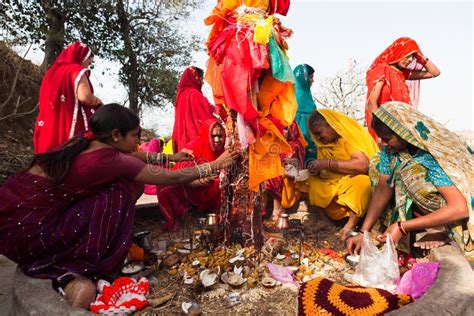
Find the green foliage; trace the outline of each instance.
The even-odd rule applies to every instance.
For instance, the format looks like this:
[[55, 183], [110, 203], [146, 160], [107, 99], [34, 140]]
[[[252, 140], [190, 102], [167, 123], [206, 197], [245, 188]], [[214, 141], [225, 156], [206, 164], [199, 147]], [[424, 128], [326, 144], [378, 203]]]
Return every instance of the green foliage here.
[[[198, 48], [199, 38], [191, 34], [187, 34], [183, 22], [203, 0], [164, 0], [160, 1], [130, 0], [124, 2], [130, 32], [131, 52], [126, 49], [118, 18], [117, 0], [107, 1], [100, 0], [74, 1], [69, 0], [13, 1], [0, 2], [0, 25], [3, 31], [0, 38], [14, 44], [23, 45], [31, 43], [44, 45], [47, 38], [53, 36], [63, 47], [68, 43], [77, 40], [87, 43], [98, 57], [113, 61], [118, 61], [122, 66], [119, 72], [119, 80], [126, 86], [130, 87], [132, 70], [130, 66], [130, 59], [132, 54], [136, 56], [138, 77], [134, 84], [138, 84], [138, 111], [145, 106], [162, 106], [167, 102], [174, 102], [176, 88], [179, 81], [179, 70], [193, 61], [191, 55]], [[59, 21], [63, 26], [63, 32], [51, 33], [53, 26], [51, 21]]]

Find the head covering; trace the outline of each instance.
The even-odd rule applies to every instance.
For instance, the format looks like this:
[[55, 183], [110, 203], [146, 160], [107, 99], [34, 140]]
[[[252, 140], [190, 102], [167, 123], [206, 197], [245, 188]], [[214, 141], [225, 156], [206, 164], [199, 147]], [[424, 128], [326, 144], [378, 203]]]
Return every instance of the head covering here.
[[[322, 115], [331, 128], [333, 128], [339, 136], [343, 138], [353, 147], [359, 151], [363, 152], [370, 160], [379, 150], [377, 145], [373, 138], [370, 135], [367, 130], [351, 117], [335, 111], [327, 109], [320, 109], [316, 111]], [[312, 138], [318, 147], [325, 147], [326, 145], [317, 139], [311, 131], [308, 121], [308, 129]]]
[[[219, 179], [217, 178], [207, 185], [198, 187], [190, 187], [186, 185], [177, 185], [157, 186], [157, 195], [161, 212], [167, 221], [165, 229], [175, 229], [177, 223], [176, 219], [185, 215], [193, 205], [199, 211], [203, 211], [209, 209], [214, 211], [219, 208], [221, 201], [221, 191], [219, 185]], [[184, 148], [192, 150], [195, 157], [195, 161], [182, 161], [175, 164], [173, 168], [174, 170], [193, 167], [197, 164], [214, 161], [224, 152], [224, 146], [215, 149], [211, 136], [212, 129], [217, 126], [221, 126], [223, 133], [223, 145], [225, 142], [225, 130], [220, 122], [215, 119], [209, 119], [204, 122], [200, 130], [199, 137], [187, 144]]]
[[388, 102], [383, 105], [372, 114], [378, 118], [403, 139], [409, 143], [417, 147], [430, 153], [462, 194], [466, 200], [470, 215], [469, 224], [474, 226], [474, 221], [471, 204], [474, 173], [474, 161], [465, 144], [460, 140], [459, 136], [445, 128], [444, 126], [419, 111], [415, 108], [408, 104], [400, 102]]
[[316, 105], [313, 99], [310, 88], [310, 72], [306, 64], [301, 64], [296, 67], [293, 72], [295, 76], [296, 80], [295, 86], [297, 102], [298, 104], [298, 108], [297, 113], [303, 113], [310, 114], [316, 109]]
[[[41, 84], [39, 100], [39, 114], [35, 126], [34, 141], [35, 153], [40, 154], [52, 149], [64, 143], [75, 135], [81, 135], [88, 130], [88, 118], [92, 113], [90, 109], [80, 104], [77, 98], [77, 90], [80, 78], [85, 74], [88, 81], [89, 79], [90, 71], [81, 64], [91, 56], [91, 50], [86, 44], [78, 42], [74, 42], [63, 50], [46, 73]], [[89, 86], [92, 94], [93, 89], [89, 80]]]
[[83, 63], [86, 59], [90, 57], [92, 53], [91, 49], [85, 44], [80, 42], [73, 42], [61, 52], [50, 69], [57, 66], [65, 64], [70, 64], [72, 63], [79, 64]]
[[[204, 122], [202, 126], [200, 131], [199, 138], [189, 143], [185, 148], [192, 150], [195, 157], [198, 163], [208, 162], [212, 161], [216, 159], [224, 152], [225, 134], [225, 129], [219, 121], [215, 119], [209, 119]], [[212, 137], [211, 136], [213, 127], [214, 128], [218, 126], [222, 128], [223, 138], [223, 144], [221, 148], [215, 148]]]
[[199, 91], [201, 91], [202, 86], [201, 84], [201, 80], [202, 76], [199, 73], [196, 67], [192, 66], [186, 68], [181, 77], [177, 90], [177, 101], [179, 97], [179, 95], [183, 90], [188, 89], [195, 89]]
[[[394, 75], [393, 69], [391, 65], [398, 63], [402, 59], [416, 52], [416, 57], [419, 64], [424, 59], [423, 55], [417, 43], [413, 39], [406, 37], [401, 37], [396, 40], [381, 53], [374, 61], [369, 68], [366, 74], [366, 79], [368, 91], [367, 100], [371, 94], [375, 84], [380, 81], [385, 81], [388, 85], [390, 89], [391, 100], [413, 104], [409, 89], [404, 80], [403, 82], [399, 82], [398, 77]], [[412, 85], [418, 91], [419, 87]], [[413, 68], [417, 67], [416, 63]]]
[[184, 72], [177, 89], [177, 93], [175, 105], [175, 118], [172, 136], [174, 151], [176, 152], [181, 150], [191, 141], [198, 137], [201, 126], [205, 120], [213, 118], [214, 106], [210, 104], [201, 91], [201, 76], [195, 67], [187, 67]]

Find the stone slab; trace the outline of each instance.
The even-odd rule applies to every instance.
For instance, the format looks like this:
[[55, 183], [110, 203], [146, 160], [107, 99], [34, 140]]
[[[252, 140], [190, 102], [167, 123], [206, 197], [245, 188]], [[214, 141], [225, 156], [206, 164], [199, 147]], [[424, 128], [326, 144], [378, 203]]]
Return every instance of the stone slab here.
[[426, 315], [474, 315], [474, 273], [469, 263], [460, 252], [459, 248], [449, 245], [447, 245], [433, 250], [435, 258], [441, 265], [436, 283], [429, 289], [421, 299], [398, 310], [389, 313], [386, 315], [415, 315], [419, 316]]
[[12, 286], [14, 273], [16, 268], [16, 264], [4, 256], [0, 254], [0, 315], [3, 316], [9, 315], [11, 309], [12, 295]]

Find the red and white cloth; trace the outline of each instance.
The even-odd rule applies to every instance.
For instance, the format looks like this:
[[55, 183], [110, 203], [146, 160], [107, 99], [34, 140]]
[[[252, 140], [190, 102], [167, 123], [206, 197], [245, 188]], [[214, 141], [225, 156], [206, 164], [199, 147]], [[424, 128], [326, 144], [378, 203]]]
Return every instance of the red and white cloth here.
[[96, 300], [96, 301], [91, 304], [90, 309], [93, 312], [98, 314], [109, 315], [123, 314], [127, 315], [136, 311], [142, 309], [148, 305], [147, 297], [149, 289], [149, 284], [147, 278], [142, 278], [137, 282], [135, 279], [126, 277], [121, 277], [114, 281], [112, 285], [105, 281], [99, 280], [98, 285], [99, 295]]

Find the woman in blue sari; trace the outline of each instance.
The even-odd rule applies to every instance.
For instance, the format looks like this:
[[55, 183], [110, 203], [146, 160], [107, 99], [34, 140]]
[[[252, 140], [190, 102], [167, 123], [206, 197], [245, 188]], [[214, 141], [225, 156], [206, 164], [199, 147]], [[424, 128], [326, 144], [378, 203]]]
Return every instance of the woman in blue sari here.
[[316, 105], [313, 99], [310, 88], [313, 82], [314, 69], [310, 66], [306, 64], [300, 64], [293, 70], [296, 80], [295, 89], [298, 107], [295, 119], [308, 144], [305, 155], [305, 162], [311, 159], [316, 159], [316, 146], [308, 131], [307, 121], [316, 109]]

